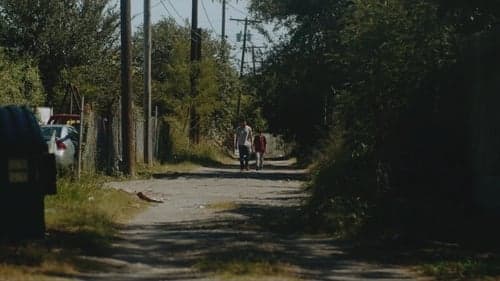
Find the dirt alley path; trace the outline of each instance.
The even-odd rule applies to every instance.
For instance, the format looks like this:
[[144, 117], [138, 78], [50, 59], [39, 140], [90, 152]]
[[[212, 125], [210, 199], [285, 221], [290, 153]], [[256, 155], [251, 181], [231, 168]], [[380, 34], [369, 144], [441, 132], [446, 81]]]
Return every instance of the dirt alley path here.
[[107, 265], [101, 272], [88, 274], [78, 277], [82, 280], [158, 281], [163, 280], [229, 280], [218, 276], [200, 272], [195, 265], [214, 261], [249, 260], [276, 262], [285, 265], [292, 274], [269, 278], [256, 277], [242, 280], [416, 280], [408, 270], [390, 265], [376, 265], [354, 259], [344, 253], [342, 244], [331, 239], [293, 235], [280, 228], [280, 223], [290, 214], [297, 211], [298, 204], [305, 195], [301, 187], [305, 171], [291, 169], [287, 161], [268, 161], [266, 170], [240, 173], [236, 166], [230, 165], [218, 168], [202, 168], [192, 173], [168, 175], [155, 175], [154, 179], [112, 183], [112, 187], [132, 192], [141, 192], [164, 199], [164, 203], [154, 204], [122, 229], [120, 241], [114, 244], [114, 254], [110, 257], [89, 257]]

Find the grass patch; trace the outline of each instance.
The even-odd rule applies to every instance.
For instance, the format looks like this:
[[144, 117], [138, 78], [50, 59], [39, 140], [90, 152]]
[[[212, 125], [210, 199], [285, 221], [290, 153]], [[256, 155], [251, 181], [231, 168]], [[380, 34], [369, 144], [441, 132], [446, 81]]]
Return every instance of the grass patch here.
[[212, 203], [207, 205], [207, 208], [212, 209], [219, 211], [227, 211], [234, 210], [239, 208], [239, 206], [237, 203], [229, 201], [225, 202], [220, 202]]
[[190, 172], [197, 169], [201, 167], [200, 165], [192, 162], [186, 161], [181, 162], [161, 164], [154, 164], [151, 168], [141, 163], [138, 168], [138, 173], [137, 173], [140, 178], [151, 178], [155, 175], [166, 175], [180, 173], [185, 173]]
[[195, 265], [195, 268], [203, 272], [211, 273], [225, 280], [300, 280], [298, 279], [292, 266], [288, 264], [270, 260], [263, 258], [238, 258], [234, 257], [231, 259], [217, 259], [207, 258], [202, 260]]
[[229, 161], [230, 157], [223, 152], [220, 147], [212, 143], [207, 142], [203, 142], [196, 145], [180, 145], [172, 152], [172, 158], [168, 160], [171, 163], [175, 163], [190, 162], [198, 164], [204, 166], [216, 166], [225, 163]]
[[388, 264], [399, 265], [407, 268], [411, 268], [414, 272], [424, 277], [424, 280], [440, 280], [449, 281], [453, 280], [474, 281], [481, 281], [500, 280], [500, 257], [497, 247], [489, 243], [486, 247], [475, 245], [438, 241], [418, 241], [402, 238], [401, 242], [397, 240], [391, 241], [357, 241], [346, 253], [352, 257], [364, 260], [374, 264]]
[[63, 276], [71, 277], [83, 272], [105, 269], [105, 265], [89, 260], [83, 259], [82, 256], [100, 256], [109, 252], [111, 243], [116, 236], [118, 224], [125, 221], [143, 209], [147, 205], [132, 195], [122, 191], [102, 187], [105, 181], [103, 177], [85, 176], [78, 183], [67, 178], [58, 179], [58, 195], [46, 197], [45, 215], [48, 235], [43, 240], [14, 242], [8, 241], [0, 241], [0, 280], [62, 280]]
[[144, 207], [144, 203], [133, 196], [123, 191], [114, 189], [102, 188], [105, 182], [104, 178], [98, 177], [88, 176], [82, 178], [81, 182], [75, 182], [65, 178], [58, 180], [58, 194], [55, 196], [48, 196], [46, 199], [46, 218], [47, 228], [51, 230], [75, 232], [91, 232], [107, 236], [112, 236], [116, 230], [116, 223], [123, 222], [137, 213]]
[[500, 259], [496, 258], [488, 258], [484, 259], [472, 258], [466, 258], [452, 261], [437, 261], [433, 263], [429, 263], [419, 266], [419, 270], [426, 275], [432, 276], [439, 280], [486, 280], [484, 281], [493, 280], [500, 280]]

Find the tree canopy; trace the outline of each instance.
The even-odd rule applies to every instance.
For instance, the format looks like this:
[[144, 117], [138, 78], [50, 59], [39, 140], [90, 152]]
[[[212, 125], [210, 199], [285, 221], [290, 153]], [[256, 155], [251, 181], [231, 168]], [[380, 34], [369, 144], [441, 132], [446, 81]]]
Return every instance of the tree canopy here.
[[[498, 23], [500, 5], [496, 1], [380, 0], [327, 0], [321, 1], [267, 0], [251, 2], [251, 7], [256, 16], [288, 28], [288, 39], [272, 49], [261, 72], [253, 81], [271, 129], [297, 143], [297, 153], [304, 159], [316, 159], [317, 167], [313, 181], [315, 187], [311, 207], [314, 214], [325, 214], [345, 203], [360, 219], [369, 207], [372, 219], [383, 217], [386, 223], [401, 223], [410, 216], [432, 216], [433, 211], [446, 209], [458, 212], [462, 206], [475, 204], [470, 197], [482, 172], [473, 166], [481, 162], [477, 146], [485, 146], [479, 141], [475, 124], [479, 121], [477, 108], [495, 98], [489, 96], [494, 87], [490, 77], [499, 73], [498, 60], [494, 50], [500, 47], [496, 38], [499, 32]], [[401, 216], [396, 218], [389, 215], [395, 209], [401, 210]], [[334, 224], [347, 224], [340, 216]], [[488, 114], [490, 120], [496, 120], [491, 110]]]
[[36, 67], [30, 59], [19, 59], [15, 60], [11, 59], [6, 55], [4, 50], [0, 48], [0, 82], [2, 86], [0, 89], [0, 105], [17, 104], [23, 104], [31, 106], [38, 106], [42, 104], [44, 99], [43, 90], [39, 76], [39, 73]]
[[1, 0], [0, 5], [0, 44], [5, 47], [16, 51], [25, 56], [30, 56], [37, 60], [44, 87], [47, 94], [45, 102], [49, 105], [54, 105], [55, 99], [55, 88], [60, 80], [62, 70], [73, 67], [86, 65], [99, 60], [104, 56], [106, 51], [113, 47], [116, 37], [119, 17], [110, 0], [86, 1], [81, 0], [65, 1], [59, 1], [43, 0], [39, 1], [21, 0]]

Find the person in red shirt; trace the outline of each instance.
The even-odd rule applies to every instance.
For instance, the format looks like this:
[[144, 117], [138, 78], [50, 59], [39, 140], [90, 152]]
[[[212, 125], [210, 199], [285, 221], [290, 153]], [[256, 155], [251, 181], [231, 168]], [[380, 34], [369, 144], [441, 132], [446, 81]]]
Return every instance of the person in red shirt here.
[[256, 156], [256, 170], [260, 170], [263, 169], [264, 155], [266, 151], [266, 147], [267, 143], [265, 136], [263, 135], [261, 130], [259, 129], [257, 134], [254, 138], [253, 143]]

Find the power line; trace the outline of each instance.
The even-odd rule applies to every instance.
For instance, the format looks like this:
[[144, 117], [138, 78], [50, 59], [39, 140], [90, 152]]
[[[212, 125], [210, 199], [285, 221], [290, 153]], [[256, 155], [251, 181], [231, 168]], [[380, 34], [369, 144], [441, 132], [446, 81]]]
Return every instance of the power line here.
[[[170, 11], [167, 7], [164, 1], [162, 0], [160, 0], [161, 5], [162, 5], [167, 12], [171, 18], [175, 19], [176, 18]], [[181, 22], [183, 22], [182, 16], [181, 18], [177, 12], [177, 16], [178, 15]]]
[[[172, 8], [174, 9], [174, 11], [179, 18], [180, 18], [181, 22], [185, 21], [184, 20], [180, 14], [175, 8], [170, 0], [167, 0]], [[164, 0], [160, 0], [160, 1], [162, 5], [170, 16], [173, 18], [175, 18], [170, 12], [165, 3], [164, 4]], [[194, 31], [195, 33], [196, 34], [201, 37], [201, 33]]]
[[[183, 18], [172, 3], [171, 0], [167, 0], [170, 5], [173, 9], [176, 14], [178, 15], [181, 20], [182, 23], [183, 19]], [[162, 1], [164, 0], [160, 0]]]
[[207, 18], [208, 22], [211, 27], [213, 32], [217, 35], [218, 35], [218, 34], [215, 29], [214, 26], [211, 21], [203, 1], [204, 0], [200, 0], [202, 7], [204, 11], [205, 17]]
[[[172, 19], [176, 19], [175, 18], [169, 10], [163, 0], [160, 0], [161, 5], [162, 5]], [[181, 35], [179, 35], [173, 34], [169, 36], [183, 39], [186, 38]], [[186, 36], [187, 40], [195, 40], [192, 38], [187, 38]], [[200, 36], [202, 35], [197, 32], [194, 32], [198, 35]], [[178, 24], [177, 21], [176, 24]]]
[[162, 1], [164, 0], [160, 0], [160, 2], [159, 2], [164, 8], [168, 14], [171, 18], [175, 18], [171, 13], [164, 2]]
[[243, 11], [237, 7], [228, 2], [227, 5], [236, 11], [242, 14], [243, 15], [247, 16], [248, 14], [247, 12]]
[[[144, 11], [140, 12], [139, 12], [133, 15], [132, 15], [131, 19], [134, 20], [135, 20], [136, 17], [144, 14]], [[158, 2], [154, 5], [150, 7], [152, 8], [156, 8], [157, 7], [162, 3]]]

